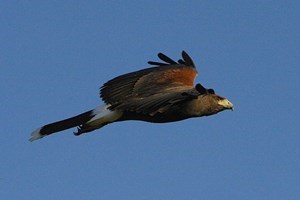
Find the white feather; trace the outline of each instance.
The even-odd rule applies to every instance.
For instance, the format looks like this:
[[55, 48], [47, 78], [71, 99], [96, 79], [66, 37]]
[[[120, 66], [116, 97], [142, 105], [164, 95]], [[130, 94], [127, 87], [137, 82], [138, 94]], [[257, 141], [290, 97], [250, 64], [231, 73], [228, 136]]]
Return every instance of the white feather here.
[[37, 129], [31, 133], [31, 138], [28, 140], [32, 142], [36, 140], [40, 139], [44, 137], [44, 135], [41, 135], [40, 132], [41, 128], [39, 128]]
[[[122, 112], [118, 111], [112, 111], [107, 108], [111, 105], [104, 105], [106, 104], [99, 106], [92, 110], [91, 116], [93, 116], [90, 120], [85, 123], [83, 123], [84, 127], [86, 127], [88, 131], [93, 130], [100, 128], [109, 123], [113, 122], [117, 120], [122, 116]], [[43, 128], [48, 126], [46, 125], [37, 129], [33, 132], [31, 134], [31, 138], [28, 140], [31, 141], [31, 142], [42, 138], [48, 135], [43, 135], [40, 133]], [[55, 123], [59, 123], [61, 121], [59, 121]]]
[[95, 108], [92, 112], [95, 116], [87, 122], [87, 124], [92, 123], [97, 121], [97, 124], [100, 124], [112, 122], [116, 120], [121, 117], [122, 113], [117, 111], [112, 111], [107, 108], [111, 105], [103, 105]]

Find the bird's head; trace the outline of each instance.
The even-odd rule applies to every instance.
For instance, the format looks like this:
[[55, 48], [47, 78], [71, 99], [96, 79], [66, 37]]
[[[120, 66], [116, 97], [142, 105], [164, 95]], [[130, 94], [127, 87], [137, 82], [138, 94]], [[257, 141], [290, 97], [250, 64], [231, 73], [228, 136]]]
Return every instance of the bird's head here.
[[208, 95], [203, 95], [203, 97], [201, 97], [205, 99], [204, 103], [205, 102], [207, 102], [207, 112], [211, 114], [214, 114], [220, 112], [224, 110], [233, 110], [234, 108], [233, 104], [228, 100], [228, 99], [216, 94], [206, 94]]
[[228, 109], [233, 110], [234, 108], [233, 104], [227, 99], [218, 95], [215, 95], [211, 97], [215, 99], [216, 103], [220, 108], [220, 109], [224, 110]]
[[232, 103], [227, 99], [223, 97], [216, 94], [202, 94], [204, 95], [199, 95], [197, 99], [194, 100], [191, 107], [193, 107], [193, 111], [189, 111], [192, 112], [196, 115], [194, 116], [207, 116], [215, 114], [224, 110], [229, 110], [227, 109], [233, 110], [234, 108]]

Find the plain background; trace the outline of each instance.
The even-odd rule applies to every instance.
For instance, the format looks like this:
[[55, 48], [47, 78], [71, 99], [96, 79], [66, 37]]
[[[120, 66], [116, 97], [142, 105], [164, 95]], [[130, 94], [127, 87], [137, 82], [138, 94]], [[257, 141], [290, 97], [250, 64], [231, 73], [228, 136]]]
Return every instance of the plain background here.
[[[300, 77], [299, 59], [300, 43], [300, 1], [155, 1], [12, 1], [1, 1], [0, 14], [0, 87], [1, 91], [0, 188], [0, 199], [173, 199], [300, 199], [300, 126], [299, 121]], [[28, 142], [30, 133], [41, 125], [75, 115], [93, 108], [102, 103], [98, 94], [99, 87], [108, 80], [118, 75], [148, 67], [147, 60], [157, 60], [157, 53], [162, 52], [175, 59], [180, 59], [182, 49], [186, 50], [195, 61], [199, 74], [196, 81], [226, 97], [234, 103], [236, 109], [232, 112], [226, 111], [210, 117], [191, 119], [175, 123], [155, 124], [133, 121], [112, 124], [94, 132], [75, 138], [71, 129], [32, 143]]]

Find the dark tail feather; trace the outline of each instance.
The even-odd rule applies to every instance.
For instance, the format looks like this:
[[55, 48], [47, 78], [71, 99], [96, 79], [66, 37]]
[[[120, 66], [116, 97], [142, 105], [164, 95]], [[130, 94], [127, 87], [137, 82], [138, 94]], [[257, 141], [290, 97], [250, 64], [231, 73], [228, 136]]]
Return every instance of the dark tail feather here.
[[63, 120], [48, 124], [43, 126], [32, 133], [31, 136], [30, 141], [33, 141], [41, 138], [48, 135], [61, 131], [78, 126], [79, 126], [87, 122], [95, 116], [95, 115], [92, 110], [86, 112], [76, 116]]

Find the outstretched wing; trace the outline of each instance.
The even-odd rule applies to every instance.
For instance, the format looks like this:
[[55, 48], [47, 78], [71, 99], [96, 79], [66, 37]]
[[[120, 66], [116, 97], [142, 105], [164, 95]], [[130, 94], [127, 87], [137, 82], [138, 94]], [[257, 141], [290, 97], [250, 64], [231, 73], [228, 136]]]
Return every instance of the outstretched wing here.
[[185, 101], [189, 99], [193, 99], [197, 98], [200, 93], [196, 90], [194, 88], [190, 89], [182, 88], [177, 88], [169, 91], [161, 92], [154, 94], [144, 98], [142, 97], [135, 97], [131, 98], [126, 101], [119, 103], [113, 104], [115, 105], [110, 106], [110, 109], [115, 110], [113, 109], [128, 111], [136, 113], [141, 113], [141, 114], [153, 116], [158, 113], [163, 113], [169, 109], [170, 107], [183, 101]]
[[[159, 58], [166, 63], [163, 63], [150, 61], [149, 64], [157, 66], [122, 75], [111, 80], [104, 84], [100, 91], [100, 95], [104, 102], [111, 105], [110, 109], [118, 109], [139, 112], [146, 114], [154, 113], [160, 109], [160, 112], [170, 105], [178, 102], [195, 95], [194, 80], [197, 75], [197, 71], [193, 62], [186, 52], [182, 51], [182, 59], [178, 60], [178, 63], [161, 53], [157, 54]], [[185, 95], [187, 94], [193, 94], [191, 95]]]

